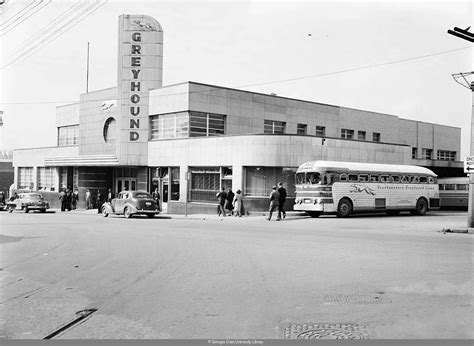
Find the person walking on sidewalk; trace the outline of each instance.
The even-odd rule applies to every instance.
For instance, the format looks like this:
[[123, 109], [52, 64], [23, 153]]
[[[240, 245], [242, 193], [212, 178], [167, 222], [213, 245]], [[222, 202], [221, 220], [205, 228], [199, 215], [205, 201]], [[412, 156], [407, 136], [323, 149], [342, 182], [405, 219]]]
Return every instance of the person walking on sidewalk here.
[[97, 212], [98, 214], [101, 213], [102, 201], [102, 195], [100, 194], [100, 190], [97, 190], [97, 201], [96, 199], [97, 207]]
[[241, 216], [242, 200], [242, 196], [241, 191], [239, 188], [236, 192], [233, 202], [234, 210], [234, 216], [242, 217]]
[[93, 209], [92, 198], [91, 193], [89, 189], [87, 189], [86, 194], [86, 209]]
[[[278, 210], [279, 202], [279, 197], [280, 199], [279, 193], [277, 190], [276, 186], [272, 186], [272, 191], [269, 198], [270, 200], [269, 215], [267, 219], [269, 221], [271, 220], [272, 214], [275, 210]], [[279, 221], [279, 220], [277, 217], [277, 221]]]
[[227, 215], [231, 216], [233, 213], [233, 202], [235, 194], [233, 193], [231, 188], [229, 188], [227, 194], [226, 201], [226, 205], [225, 209], [228, 210], [229, 214]]
[[284, 209], [284, 204], [286, 200], [287, 196], [287, 194], [286, 190], [281, 182], [278, 182], [278, 190], [277, 190], [279, 194], [279, 202], [278, 211], [277, 220], [281, 220], [281, 217], [283, 213], [283, 220], [286, 216], [286, 213]]
[[217, 207], [218, 209], [218, 216], [223, 215], [224, 218], [226, 215], [225, 209], [224, 209], [227, 197], [227, 195], [223, 186], [221, 191], [216, 194], [217, 199], [218, 197], [218, 202], [219, 202]]

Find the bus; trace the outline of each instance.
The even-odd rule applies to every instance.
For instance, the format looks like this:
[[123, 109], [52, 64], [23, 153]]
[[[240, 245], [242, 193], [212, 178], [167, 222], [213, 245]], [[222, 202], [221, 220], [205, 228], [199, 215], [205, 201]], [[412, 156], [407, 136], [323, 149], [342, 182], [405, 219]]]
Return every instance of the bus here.
[[468, 210], [469, 179], [468, 177], [453, 177], [451, 178], [438, 178], [439, 189], [439, 193], [441, 204], [441, 209]]
[[409, 211], [415, 215], [424, 215], [429, 209], [439, 209], [440, 204], [437, 175], [430, 170], [419, 166], [325, 161], [312, 161], [301, 164], [297, 170], [295, 179], [296, 191], [294, 210], [299, 211], [304, 211], [312, 217], [318, 217], [324, 213], [336, 213], [338, 217], [347, 217], [354, 213], [383, 211], [391, 215], [397, 215], [402, 211]]

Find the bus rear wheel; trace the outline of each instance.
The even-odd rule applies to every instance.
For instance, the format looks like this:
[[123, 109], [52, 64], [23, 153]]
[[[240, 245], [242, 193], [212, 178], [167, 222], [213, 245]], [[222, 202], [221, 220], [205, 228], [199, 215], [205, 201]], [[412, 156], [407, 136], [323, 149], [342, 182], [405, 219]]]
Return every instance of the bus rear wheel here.
[[340, 200], [337, 211], [337, 216], [343, 218], [349, 217], [352, 213], [352, 204], [349, 199], [345, 198]]
[[428, 205], [426, 199], [424, 198], [419, 198], [417, 201], [416, 205], [415, 210], [411, 212], [414, 215], [425, 215], [428, 209]]
[[323, 212], [315, 211], [307, 211], [307, 214], [312, 218], [318, 218], [322, 213]]

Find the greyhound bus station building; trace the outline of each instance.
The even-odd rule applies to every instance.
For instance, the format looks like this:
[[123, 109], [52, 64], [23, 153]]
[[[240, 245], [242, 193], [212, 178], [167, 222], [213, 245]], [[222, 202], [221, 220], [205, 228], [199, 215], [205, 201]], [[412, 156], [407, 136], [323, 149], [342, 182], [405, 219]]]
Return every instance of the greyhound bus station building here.
[[190, 213], [215, 212], [216, 194], [222, 187], [242, 190], [246, 211], [262, 211], [268, 208], [268, 196], [272, 186], [281, 181], [288, 190], [289, 198], [285, 208], [292, 209], [295, 173], [298, 166], [307, 161], [320, 160], [419, 165], [430, 169], [440, 176], [463, 176], [463, 166], [460, 160], [461, 128], [404, 119], [397, 116], [277, 96], [193, 82], [162, 86], [163, 32], [159, 22], [148, 16], [122, 15], [119, 19], [119, 37], [117, 86], [80, 95], [79, 103], [56, 107], [57, 144], [53, 147], [20, 149], [13, 152], [14, 189], [41, 191], [49, 202], [56, 206], [58, 191], [63, 188], [79, 189], [79, 207], [85, 207], [85, 192], [89, 189], [94, 197], [99, 189], [103, 196], [109, 188], [115, 193], [126, 189], [152, 191], [159, 188], [164, 209], [171, 213], [184, 213], [185, 205]]

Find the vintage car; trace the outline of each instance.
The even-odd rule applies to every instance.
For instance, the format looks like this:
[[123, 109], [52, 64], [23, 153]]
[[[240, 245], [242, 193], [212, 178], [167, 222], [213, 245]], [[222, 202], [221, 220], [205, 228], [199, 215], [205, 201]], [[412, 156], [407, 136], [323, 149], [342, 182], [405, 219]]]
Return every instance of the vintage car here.
[[41, 212], [46, 212], [46, 210], [50, 208], [49, 204], [44, 199], [41, 194], [37, 193], [20, 193], [17, 198], [12, 201], [8, 201], [6, 205], [7, 210], [11, 213], [15, 210], [21, 210], [27, 213], [31, 210], [38, 210]]
[[0, 210], [4, 210], [6, 207], [5, 195], [3, 191], [0, 191]]
[[159, 211], [155, 201], [149, 193], [145, 191], [123, 191], [109, 203], [107, 202], [102, 205], [102, 214], [105, 218], [110, 214], [123, 214], [125, 218], [129, 218], [135, 214], [146, 214], [150, 219], [160, 212]]

